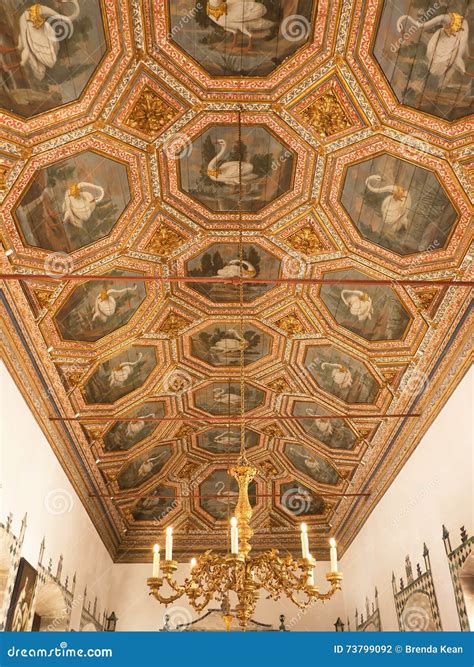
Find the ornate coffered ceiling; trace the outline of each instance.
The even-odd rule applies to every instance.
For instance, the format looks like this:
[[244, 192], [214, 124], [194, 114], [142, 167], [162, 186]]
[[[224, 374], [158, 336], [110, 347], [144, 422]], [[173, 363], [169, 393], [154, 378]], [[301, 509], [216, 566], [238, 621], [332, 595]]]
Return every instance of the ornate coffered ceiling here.
[[[448, 281], [470, 281], [472, 157], [469, 140], [474, 55], [466, 41], [474, 13], [467, 0], [382, 2], [285, 0], [184, 2], [60, 0], [4, 0], [0, 9], [0, 169], [2, 355], [113, 557], [120, 561], [146, 560], [156, 535], [172, 521], [179, 554], [223, 545], [237, 490], [225, 470], [237, 457], [239, 441], [239, 349], [244, 345], [247, 452], [259, 471], [251, 492], [254, 509], [254, 547], [297, 548], [297, 521], [309, 520], [322, 555], [330, 532], [345, 550], [459, 380], [469, 362], [470, 289]], [[244, 284], [244, 340], [239, 333], [239, 236], [243, 231], [243, 276], [257, 281]], [[11, 280], [4, 274], [23, 274], [24, 280]]]

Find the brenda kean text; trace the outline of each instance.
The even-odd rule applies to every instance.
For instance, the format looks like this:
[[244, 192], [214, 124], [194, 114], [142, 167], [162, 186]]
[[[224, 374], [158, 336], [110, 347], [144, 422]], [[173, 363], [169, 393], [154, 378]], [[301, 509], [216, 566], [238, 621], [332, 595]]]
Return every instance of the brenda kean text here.
[[463, 646], [457, 646], [443, 645], [437, 646], [431, 645], [423, 646], [405, 645], [407, 646], [393, 645], [346, 644], [347, 645], [334, 645], [334, 653], [339, 654], [357, 653], [358, 654], [362, 653], [371, 654], [375, 653], [384, 654], [400, 653], [411, 654], [463, 654]]

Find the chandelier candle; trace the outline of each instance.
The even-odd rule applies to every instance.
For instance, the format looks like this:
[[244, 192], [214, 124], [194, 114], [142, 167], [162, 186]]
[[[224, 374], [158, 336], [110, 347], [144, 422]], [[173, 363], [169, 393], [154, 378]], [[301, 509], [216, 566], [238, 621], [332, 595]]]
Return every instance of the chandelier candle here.
[[329, 542], [330, 544], [330, 556], [331, 568], [331, 572], [337, 572], [338, 570], [337, 555], [337, 549], [336, 542], [334, 538], [331, 538]]
[[153, 565], [153, 577], [159, 577], [160, 563], [160, 548], [158, 544], [154, 544]]
[[172, 547], [173, 543], [172, 532], [173, 530], [171, 526], [170, 526], [166, 528], [166, 532], [165, 555], [165, 559], [168, 561], [172, 561]]
[[301, 539], [302, 557], [308, 560], [309, 556], [309, 544], [308, 540], [307, 527], [306, 523], [302, 523], [301, 526]]

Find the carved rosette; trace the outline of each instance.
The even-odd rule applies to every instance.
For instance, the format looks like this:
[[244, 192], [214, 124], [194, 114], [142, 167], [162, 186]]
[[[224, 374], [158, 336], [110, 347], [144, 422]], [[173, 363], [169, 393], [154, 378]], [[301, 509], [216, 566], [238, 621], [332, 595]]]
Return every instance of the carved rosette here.
[[176, 110], [150, 88], [146, 87], [139, 96], [125, 122], [128, 126], [152, 137], [156, 137], [165, 126], [174, 119], [177, 114]]
[[306, 225], [288, 237], [287, 242], [293, 249], [309, 256], [313, 256], [323, 251], [324, 247], [315, 231], [311, 225]]
[[165, 225], [160, 225], [151, 240], [147, 246], [147, 251], [162, 257], [167, 257], [173, 253], [184, 241], [184, 237], [179, 234], [169, 227]]
[[325, 139], [348, 129], [353, 124], [346, 113], [342, 104], [334, 91], [327, 91], [316, 98], [301, 112], [302, 118], [308, 123], [318, 136]]

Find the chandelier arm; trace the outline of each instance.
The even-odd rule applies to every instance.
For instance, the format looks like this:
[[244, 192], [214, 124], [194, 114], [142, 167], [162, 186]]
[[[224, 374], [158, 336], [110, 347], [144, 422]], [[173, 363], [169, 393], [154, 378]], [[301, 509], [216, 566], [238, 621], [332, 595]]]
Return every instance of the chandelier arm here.
[[165, 596], [160, 593], [158, 588], [153, 587], [150, 591], [149, 595], [151, 595], [159, 602], [166, 606], [177, 600], [183, 596], [184, 592], [178, 593], [174, 594], [176, 595]]

